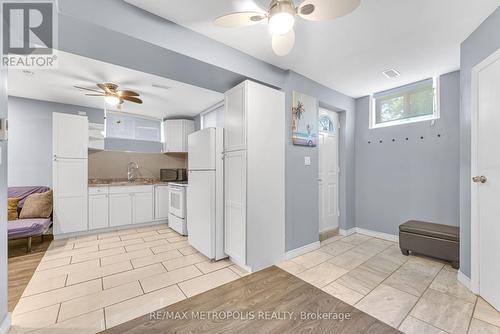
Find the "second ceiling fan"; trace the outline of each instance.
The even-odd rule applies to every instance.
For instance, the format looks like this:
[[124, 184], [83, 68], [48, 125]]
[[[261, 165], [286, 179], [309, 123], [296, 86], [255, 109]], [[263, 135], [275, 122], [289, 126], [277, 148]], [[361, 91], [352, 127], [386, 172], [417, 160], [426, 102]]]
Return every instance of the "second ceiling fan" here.
[[295, 18], [299, 17], [307, 20], [318, 21], [334, 19], [348, 14], [355, 10], [360, 4], [360, 0], [305, 0], [298, 6], [295, 5], [293, 0], [272, 0], [268, 10], [256, 11], [247, 11], [231, 13], [220, 17], [214, 20], [215, 25], [220, 27], [231, 28], [247, 26], [256, 24], [267, 21], [272, 35], [272, 47], [275, 53], [279, 56], [285, 56], [292, 50], [295, 43], [295, 33], [293, 28], [295, 23]]

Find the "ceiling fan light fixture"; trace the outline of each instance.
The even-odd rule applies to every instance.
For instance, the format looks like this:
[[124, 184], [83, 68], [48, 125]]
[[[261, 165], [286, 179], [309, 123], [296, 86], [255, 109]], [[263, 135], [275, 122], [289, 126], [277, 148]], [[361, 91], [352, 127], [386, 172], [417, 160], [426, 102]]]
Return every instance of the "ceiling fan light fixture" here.
[[293, 5], [290, 1], [276, 1], [272, 6], [270, 10], [269, 17], [269, 29], [272, 35], [285, 35], [293, 29], [295, 22], [295, 17], [296, 11]]
[[111, 106], [117, 106], [122, 101], [117, 96], [111, 95], [106, 95], [104, 98], [105, 103]]

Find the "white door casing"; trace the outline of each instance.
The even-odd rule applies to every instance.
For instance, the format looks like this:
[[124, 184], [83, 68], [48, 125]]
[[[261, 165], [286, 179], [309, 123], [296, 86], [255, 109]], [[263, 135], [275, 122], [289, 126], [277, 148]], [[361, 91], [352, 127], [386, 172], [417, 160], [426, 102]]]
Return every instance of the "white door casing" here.
[[320, 108], [319, 117], [320, 121], [324, 116], [333, 123], [326, 131], [326, 127], [323, 131], [320, 124], [319, 139], [319, 171], [318, 175], [319, 189], [319, 206], [320, 222], [319, 231], [322, 232], [337, 228], [339, 225], [339, 200], [338, 196], [339, 172], [339, 138], [338, 134], [339, 128], [339, 121], [337, 113], [324, 109]]
[[500, 233], [500, 225], [497, 220], [500, 213], [500, 207], [497, 202], [500, 195], [500, 157], [497, 153], [500, 149], [500, 144], [496, 136], [500, 131], [500, 49], [472, 70], [472, 97], [471, 120], [472, 135], [471, 146], [471, 173], [473, 177], [486, 177], [483, 184], [480, 178], [473, 182], [471, 188], [471, 259], [472, 268], [471, 277], [472, 289], [500, 311], [500, 262], [497, 257], [500, 252], [500, 244], [498, 240]]

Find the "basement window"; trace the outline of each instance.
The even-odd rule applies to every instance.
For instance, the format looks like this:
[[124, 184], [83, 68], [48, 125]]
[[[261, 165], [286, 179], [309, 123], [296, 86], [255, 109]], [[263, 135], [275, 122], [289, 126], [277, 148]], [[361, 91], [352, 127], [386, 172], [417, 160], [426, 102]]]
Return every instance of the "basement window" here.
[[370, 128], [376, 128], [396, 125], [424, 121], [439, 119], [439, 82], [437, 77], [425, 80], [372, 95], [370, 106]]

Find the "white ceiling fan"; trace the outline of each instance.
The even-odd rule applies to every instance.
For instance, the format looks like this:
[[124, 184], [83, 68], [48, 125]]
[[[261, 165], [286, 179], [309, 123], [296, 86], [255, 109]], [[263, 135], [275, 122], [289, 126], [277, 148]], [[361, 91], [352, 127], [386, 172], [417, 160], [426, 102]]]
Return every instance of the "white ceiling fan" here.
[[295, 43], [295, 33], [293, 28], [297, 16], [304, 19], [314, 21], [318, 21], [334, 19], [348, 14], [355, 10], [360, 4], [360, 0], [305, 0], [298, 6], [295, 5], [293, 0], [272, 0], [268, 10], [237, 12], [221, 16], [214, 20], [214, 24], [220, 27], [231, 28], [247, 26], [256, 24], [267, 21], [272, 37], [272, 47], [275, 53], [279, 56], [285, 56], [292, 50]]

